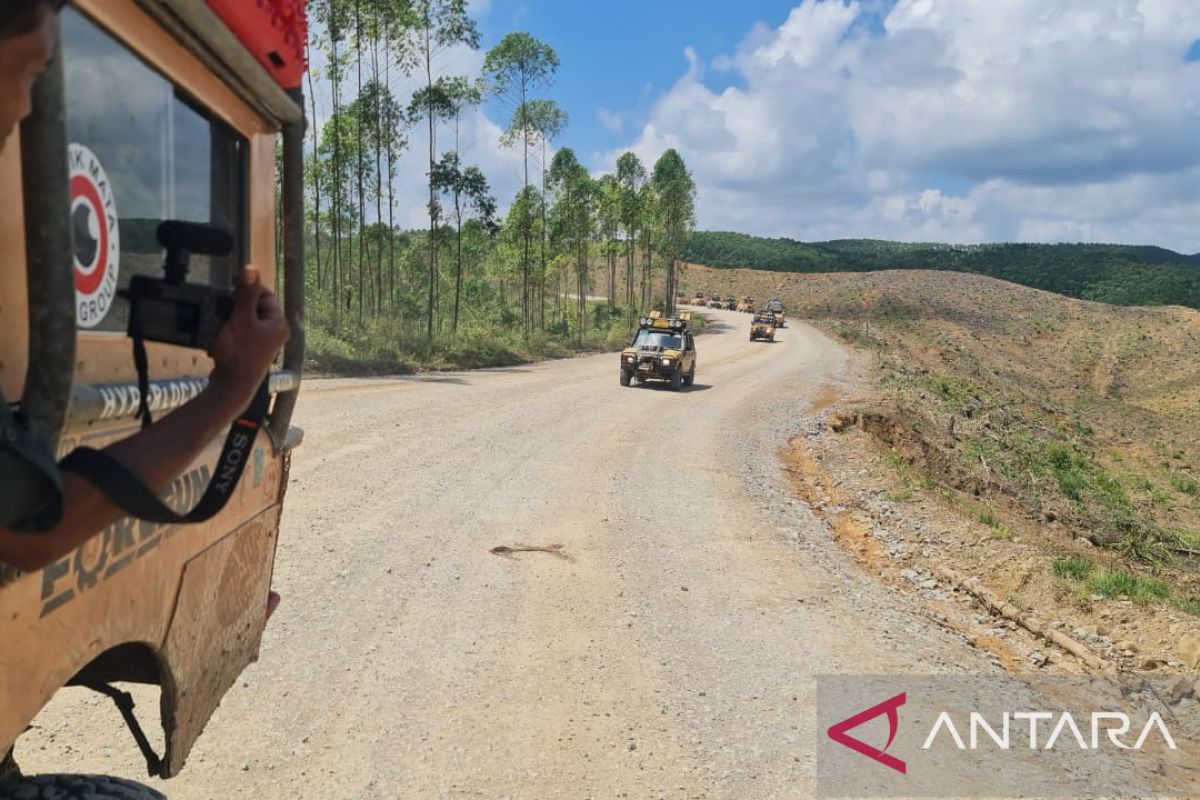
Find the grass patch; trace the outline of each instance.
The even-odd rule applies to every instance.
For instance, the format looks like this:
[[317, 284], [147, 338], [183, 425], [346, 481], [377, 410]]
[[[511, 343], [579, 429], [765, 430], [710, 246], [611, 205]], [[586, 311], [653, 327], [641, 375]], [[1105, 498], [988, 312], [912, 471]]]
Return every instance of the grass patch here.
[[889, 492], [885, 495], [887, 499], [894, 502], [904, 502], [912, 499], [913, 493], [911, 490], [906, 489], [902, 490], [897, 490]]
[[1200, 484], [1196, 479], [1181, 473], [1173, 473], [1170, 478], [1171, 486], [1179, 492], [1194, 497], [1200, 494]]
[[1194, 616], [1200, 616], [1200, 596], [1193, 595], [1185, 598], [1175, 598], [1173, 602], [1175, 607], [1184, 612]]
[[1102, 568], [1089, 575], [1084, 582], [1085, 589], [1093, 594], [1111, 598], [1124, 596], [1132, 600], [1143, 602], [1154, 600], [1163, 600], [1171, 598], [1171, 589], [1164, 581], [1137, 576], [1123, 570]]
[[1052, 566], [1055, 575], [1062, 578], [1079, 581], [1083, 581], [1090, 576], [1095, 567], [1091, 560], [1083, 556], [1076, 555], [1065, 558], [1056, 558]]

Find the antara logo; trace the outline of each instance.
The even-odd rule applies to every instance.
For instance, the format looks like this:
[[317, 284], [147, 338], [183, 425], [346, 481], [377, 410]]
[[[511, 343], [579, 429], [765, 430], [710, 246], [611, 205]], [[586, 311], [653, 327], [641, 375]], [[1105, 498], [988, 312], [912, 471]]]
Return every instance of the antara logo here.
[[[969, 745], [964, 739], [950, 714], [942, 710], [920, 748], [928, 752], [943, 734], [956, 750], [982, 750], [989, 739], [995, 749], [1006, 751], [1014, 748], [1012, 728], [1025, 724], [1027, 736], [1018, 738], [1018, 742], [1027, 741], [1030, 750], [1057, 750], [1060, 742], [1076, 744], [1080, 750], [1099, 750], [1107, 746], [1122, 750], [1141, 750], [1155, 732], [1169, 750], [1179, 749], [1165, 722], [1157, 712], [1151, 713], [1132, 744], [1126, 736], [1132, 737], [1134, 722], [1127, 714], [1116, 712], [1090, 712], [1089, 723], [1081, 727], [1070, 713], [1057, 714], [1047, 711], [1004, 712], [997, 725], [993, 726], [979, 712], [971, 712], [968, 719]], [[907, 763], [886, 752], [899, 733], [898, 709], [907, 703], [906, 693], [901, 693], [831, 726], [826, 733], [830, 739], [895, 771], [907, 774]], [[886, 743], [881, 750], [849, 735], [850, 731], [885, 714], [890, 732]], [[1040, 740], [1038, 734], [1038, 722], [1045, 722], [1050, 735]], [[1090, 738], [1083, 732], [1090, 729]], [[987, 738], [979, 736], [981, 730]]]
[[[828, 729], [827, 735], [834, 741], [903, 774], [907, 773], [907, 763], [885, 752], [895, 739], [899, 730], [898, 708], [906, 703], [906, 692], [895, 696], [838, 723]], [[886, 713], [889, 726], [889, 734], [887, 742], [881, 750], [850, 736], [847, 732], [856, 728]]]

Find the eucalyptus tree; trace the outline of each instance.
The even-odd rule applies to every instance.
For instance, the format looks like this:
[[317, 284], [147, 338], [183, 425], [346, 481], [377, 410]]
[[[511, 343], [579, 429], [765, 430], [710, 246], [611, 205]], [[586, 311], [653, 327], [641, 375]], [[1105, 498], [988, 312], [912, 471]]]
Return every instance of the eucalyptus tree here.
[[596, 183], [596, 205], [598, 229], [602, 251], [605, 255], [608, 269], [607, 295], [610, 308], [616, 304], [616, 270], [618, 251], [618, 235], [621, 224], [621, 188], [615, 175], [604, 175]]
[[465, 220], [473, 216], [491, 230], [495, 227], [496, 202], [490, 191], [488, 183], [482, 172], [475, 166], [461, 167], [459, 153], [449, 152], [434, 166], [433, 179], [436, 189], [450, 195], [455, 219], [456, 256], [455, 275], [455, 291], [451, 332], [457, 333], [463, 280], [463, 228]]
[[[553, 48], [525, 32], [514, 32], [505, 36], [485, 57], [483, 70], [491, 85], [492, 91], [506, 100], [513, 109], [513, 116], [504, 140], [508, 147], [520, 142], [522, 147], [524, 172], [524, 189], [529, 187], [529, 159], [531, 142], [537, 130], [532, 126], [530, 102], [534, 93], [552, 84], [560, 62]], [[530, 280], [531, 240], [525, 240], [522, 250], [522, 309], [525, 332], [529, 333], [531, 313]], [[522, 225], [522, 229], [532, 232], [533, 225]]]
[[[315, 86], [316, 68], [310, 68], [306, 73], [311, 110], [308, 125], [312, 135], [312, 155], [305, 184], [313, 189], [313, 253], [315, 264], [315, 285], [318, 295], [322, 288], [321, 235], [321, 182], [320, 177], [321, 163], [319, 151], [320, 139], [320, 124], [318, 112], [318, 104]], [[318, 41], [319, 34], [315, 29], [305, 43], [305, 56], [308, 63], [313, 64], [312, 49], [314, 41]], [[315, 15], [319, 13], [320, 4], [328, 0], [317, 0], [311, 7]]]
[[682, 158], [675, 149], [669, 149], [663, 154], [655, 165], [650, 182], [653, 192], [658, 229], [657, 233], [658, 249], [664, 260], [666, 269], [666, 309], [669, 313], [673, 310], [677, 285], [679, 259], [684, 249], [688, 235], [695, 225], [695, 183]]
[[589, 249], [592, 232], [592, 216], [595, 191], [595, 184], [588, 172], [579, 162], [571, 148], [561, 148], [554, 156], [549, 173], [549, 184], [555, 196], [553, 216], [554, 238], [560, 249], [574, 258], [576, 274], [575, 300], [579, 342], [583, 341], [587, 320], [587, 305], [590, 286], [589, 265]]
[[642, 191], [647, 175], [645, 168], [639, 158], [633, 152], [626, 152], [617, 161], [617, 180], [621, 193], [621, 219], [627, 241], [626, 284], [626, 305], [632, 318], [635, 301], [635, 271], [634, 266], [637, 235], [642, 226]]
[[550, 143], [561, 136], [569, 121], [568, 113], [559, 107], [555, 101], [546, 99], [535, 99], [527, 102], [524, 116], [528, 124], [541, 143], [541, 198], [540, 206], [542, 211], [538, 281], [539, 328], [545, 329], [545, 293], [547, 273], [547, 205], [546, 198], [547, 186], [548, 160], [547, 156]]
[[646, 181], [637, 192], [637, 204], [639, 211], [639, 226], [637, 234], [643, 250], [641, 277], [641, 309], [646, 310], [650, 306], [653, 283], [653, 250], [658, 225], [656, 196], [650, 183]]
[[[407, 148], [407, 119], [403, 109], [386, 84], [373, 80], [365, 86], [362, 94], [356, 104], [362, 117], [362, 127], [366, 128], [365, 145], [368, 151], [374, 155], [374, 182], [372, 192], [375, 203], [376, 235], [375, 284], [375, 313], [379, 315], [383, 313], [385, 291], [384, 286], [383, 251], [386, 245], [389, 249], [389, 275], [394, 290], [394, 236], [391, 223], [391, 183], [394, 178], [394, 156]], [[385, 194], [385, 181], [389, 188], [389, 218], [386, 224], [382, 208]]]
[[438, 120], [454, 116], [454, 103], [445, 90], [445, 85], [435, 81], [434, 70], [437, 57], [452, 47], [461, 46], [478, 49], [481, 37], [476, 25], [469, 15], [467, 0], [412, 0], [412, 24], [408, 31], [408, 43], [415, 54], [415, 62], [424, 74], [426, 84], [414, 96], [411, 106], [427, 124], [429, 144], [428, 165], [429, 214], [430, 218], [429, 255], [429, 276], [426, 339], [432, 343], [434, 331], [434, 310], [438, 278], [437, 257], [437, 231], [440, 209], [433, 177], [436, 166], [436, 128]]
[[[311, 7], [315, 19], [325, 32], [324, 44], [328, 47], [326, 72], [330, 83], [331, 99], [331, 118], [337, 118], [342, 109], [341, 86], [345, 68], [345, 55], [340, 48], [346, 41], [352, 22], [351, 9], [348, 0], [314, 0]], [[342, 148], [344, 137], [339, 133], [328, 138], [333, 148], [327, 155], [332, 167], [328, 172], [331, 182], [331, 226], [333, 230], [332, 273], [331, 283], [335, 300], [335, 319], [340, 316], [342, 284], [344, 278], [342, 266], [343, 260], [341, 247], [343, 216], [342, 205], [345, 201], [343, 181], [346, 177], [343, 169]], [[314, 137], [321, 136], [324, 140], [325, 134], [314, 126]]]

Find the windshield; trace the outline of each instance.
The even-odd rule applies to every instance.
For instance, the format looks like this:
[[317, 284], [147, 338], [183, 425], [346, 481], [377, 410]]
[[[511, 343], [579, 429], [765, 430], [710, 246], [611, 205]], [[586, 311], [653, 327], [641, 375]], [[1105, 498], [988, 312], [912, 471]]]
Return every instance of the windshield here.
[[775, 320], [774, 316], [768, 315], [764, 315], [760, 314], [755, 316], [754, 321], [758, 323], [774, 324]]
[[681, 335], [666, 331], [659, 331], [644, 329], [639, 331], [633, 343], [633, 347], [646, 347], [668, 349], [682, 349], [683, 343]]

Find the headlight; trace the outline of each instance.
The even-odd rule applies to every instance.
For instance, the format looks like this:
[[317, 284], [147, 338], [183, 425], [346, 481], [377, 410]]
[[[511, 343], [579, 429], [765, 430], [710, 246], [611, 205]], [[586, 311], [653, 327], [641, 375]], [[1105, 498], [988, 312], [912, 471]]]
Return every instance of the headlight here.
[[672, 364], [672, 359], [668, 358], [664, 358], [663, 360], [662, 358], [662, 366], [665, 367], [670, 367]]
[[628, 363], [634, 363], [635, 361], [635, 357], [633, 356], [626, 356], [624, 360]]

